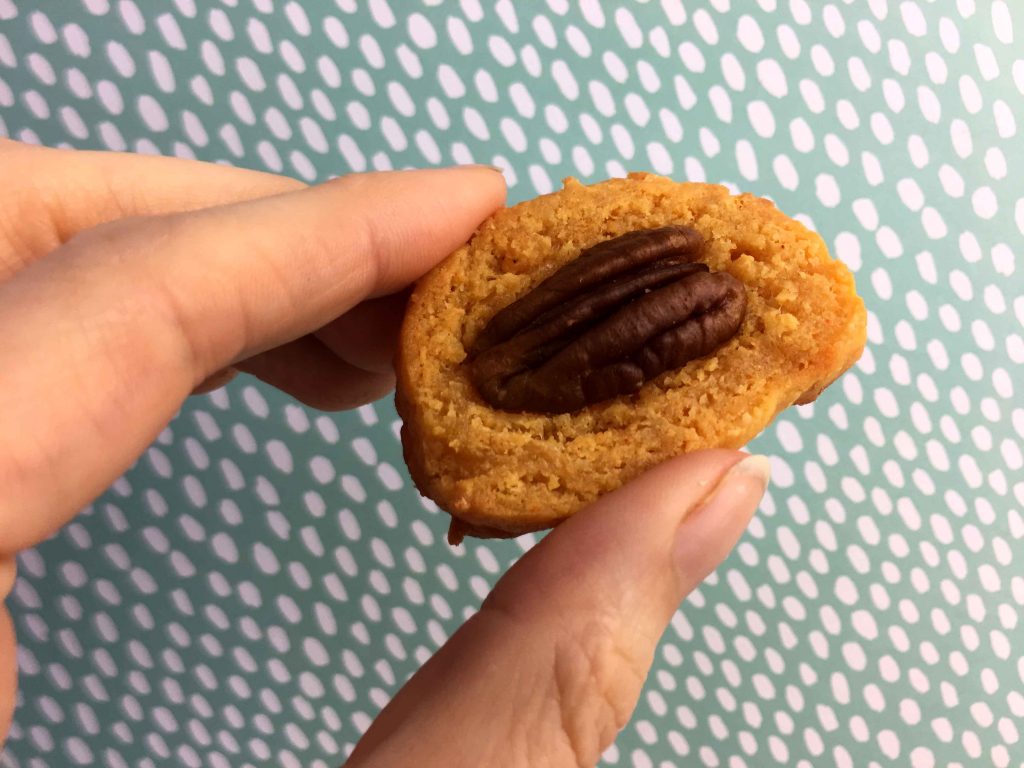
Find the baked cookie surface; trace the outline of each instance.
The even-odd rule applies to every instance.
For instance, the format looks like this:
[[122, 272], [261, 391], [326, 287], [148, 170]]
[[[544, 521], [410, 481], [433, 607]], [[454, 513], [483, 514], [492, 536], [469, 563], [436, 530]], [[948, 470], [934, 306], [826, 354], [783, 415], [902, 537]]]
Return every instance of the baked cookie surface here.
[[[500, 211], [483, 224], [471, 240], [420, 280], [411, 297], [398, 348], [396, 405], [403, 420], [402, 439], [406, 462], [419, 489], [453, 517], [450, 539], [457, 542], [464, 535], [509, 536], [550, 527], [652, 466], [678, 454], [709, 447], [741, 448], [792, 403], [808, 403], [860, 357], [866, 337], [866, 312], [847, 266], [831, 258], [820, 237], [778, 211], [771, 202], [748, 194], [734, 196], [719, 185], [678, 182], [648, 174], [633, 174], [587, 187], [569, 178], [562, 190]], [[647, 381], [637, 392], [590, 405], [570, 413], [547, 414], [498, 410], [484, 401], [470, 379], [466, 356], [490, 318], [593, 245], [631, 232], [680, 224], [696, 229], [705, 239], [698, 261], [741, 280], [746, 292], [746, 313], [738, 332], [714, 352]]]

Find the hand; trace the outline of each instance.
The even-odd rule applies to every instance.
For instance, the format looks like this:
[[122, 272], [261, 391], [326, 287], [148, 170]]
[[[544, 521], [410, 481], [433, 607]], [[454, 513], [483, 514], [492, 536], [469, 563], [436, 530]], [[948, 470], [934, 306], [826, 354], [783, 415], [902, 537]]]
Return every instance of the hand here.
[[507, 572], [480, 608], [413, 677], [375, 720], [346, 764], [346, 768], [380, 768], [409, 765], [478, 768], [556, 768], [594, 765], [629, 719], [651, 665], [658, 640], [682, 600], [722, 561], [742, 534], [765, 489], [768, 478], [768, 460], [731, 451], [706, 451], [671, 460], [605, 497], [560, 525]]
[[[391, 360], [404, 305], [403, 288], [468, 239], [477, 225], [504, 201], [502, 175], [487, 167], [349, 176], [311, 189], [284, 177], [175, 159], [46, 149], [0, 140], [0, 541], [0, 598], [7, 597], [14, 582], [14, 554], [47, 538], [126, 470], [173, 416], [189, 392], [229, 378], [232, 368], [248, 371], [317, 407], [347, 408], [376, 399], [393, 387]], [[0, 610], [0, 743], [6, 734], [14, 699], [15, 670], [13, 629], [6, 610]]]
[[[247, 371], [317, 407], [348, 408], [381, 396], [392, 386], [390, 362], [406, 286], [461, 243], [502, 200], [502, 176], [485, 168], [349, 176], [311, 189], [277, 176], [171, 159], [49, 150], [0, 141], [0, 313], [0, 489], [0, 597], [11, 591], [15, 552], [43, 540], [124, 471], [166, 424], [189, 393], [225, 381], [235, 369]], [[350, 760], [350, 765], [583, 765], [595, 763], [635, 704], [658, 638], [680, 600], [722, 559], [743, 531], [767, 481], [763, 461], [720, 450], [670, 461], [565, 523], [511, 569], [481, 609], [408, 684], [373, 725]], [[0, 735], [6, 731], [14, 698], [14, 633], [6, 611], [0, 611]]]

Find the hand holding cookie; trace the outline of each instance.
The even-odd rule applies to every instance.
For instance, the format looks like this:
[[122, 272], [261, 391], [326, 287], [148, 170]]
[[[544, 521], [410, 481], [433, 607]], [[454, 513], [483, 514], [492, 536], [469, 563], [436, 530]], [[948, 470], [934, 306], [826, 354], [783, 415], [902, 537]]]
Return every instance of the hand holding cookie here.
[[[391, 358], [409, 284], [459, 247], [502, 201], [502, 177], [487, 167], [346, 177], [311, 189], [283, 177], [173, 159], [49, 150], [0, 141], [0, 164], [6, 172], [0, 216], [0, 440], [0, 598], [13, 588], [16, 553], [53, 533], [130, 465], [189, 395], [245, 370], [317, 407], [347, 408], [377, 398], [392, 386]], [[480, 610], [407, 685], [371, 728], [350, 761], [350, 765], [528, 766], [594, 763], [630, 715], [663, 628], [680, 601], [723, 558], [741, 534], [766, 485], [767, 462], [732, 451], [711, 451], [671, 460], [591, 505], [538, 545], [509, 572]], [[0, 742], [7, 730], [15, 697], [15, 646], [10, 616], [0, 609]]]

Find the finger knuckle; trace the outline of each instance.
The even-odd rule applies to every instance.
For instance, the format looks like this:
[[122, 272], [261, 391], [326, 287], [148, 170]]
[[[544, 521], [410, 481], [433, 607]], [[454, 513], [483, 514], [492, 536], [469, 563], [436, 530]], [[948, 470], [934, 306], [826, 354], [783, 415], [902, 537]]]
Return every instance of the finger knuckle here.
[[129, 250], [137, 238], [141, 236], [145, 227], [147, 240], [151, 240], [159, 235], [160, 231], [152, 219], [140, 217], [129, 217], [102, 222], [73, 233], [64, 241], [63, 249], [68, 250], [87, 250], [98, 253], [102, 252], [111, 253]]
[[591, 765], [630, 718], [645, 677], [647, 665], [617, 639], [618, 635], [607, 622], [596, 621], [556, 644], [553, 660], [553, 697], [558, 707], [562, 732], [580, 765]]

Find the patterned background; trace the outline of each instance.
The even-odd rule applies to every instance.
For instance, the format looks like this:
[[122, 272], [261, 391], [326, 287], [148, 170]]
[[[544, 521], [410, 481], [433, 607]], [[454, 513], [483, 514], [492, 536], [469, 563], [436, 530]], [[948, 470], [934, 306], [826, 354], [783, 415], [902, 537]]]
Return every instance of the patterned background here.
[[[1020, 255], [1024, 221], [1022, 123], [1024, 8], [1017, 0], [673, 0], [621, 3], [352, 0], [303, 4], [278, 0], [0, 2], [0, 134], [32, 142], [180, 155], [267, 169], [314, 181], [350, 171], [477, 161], [504, 167], [513, 202], [550, 190], [567, 174], [594, 181], [637, 168], [764, 193], [817, 229], [855, 273], [870, 311], [869, 347], [859, 364], [814, 405], [788, 411], [751, 446], [773, 457], [774, 481], [760, 514], [731, 558], [681, 607], [665, 637], [634, 719], [603, 760], [607, 766], [1022, 765], [1024, 704], [1023, 622], [1024, 283]], [[190, 402], [133, 469], [54, 540], [24, 554], [11, 604], [21, 642], [19, 704], [3, 766], [336, 765], [396, 689], [478, 604], [495, 579], [535, 538], [446, 547], [444, 516], [415, 493], [402, 464], [395, 411], [387, 400], [344, 414], [320, 415], [248, 379]]]

